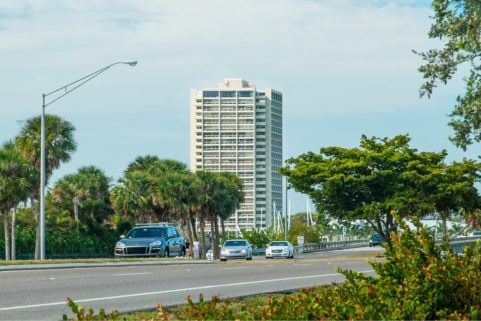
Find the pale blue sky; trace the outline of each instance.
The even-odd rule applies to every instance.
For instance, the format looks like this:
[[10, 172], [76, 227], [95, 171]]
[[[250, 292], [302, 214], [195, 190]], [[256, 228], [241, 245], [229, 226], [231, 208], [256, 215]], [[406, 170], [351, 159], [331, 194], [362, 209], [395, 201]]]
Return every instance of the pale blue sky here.
[[[284, 154], [286, 159], [327, 146], [358, 147], [361, 135], [390, 137], [408, 133], [412, 137], [411, 147], [424, 151], [449, 150], [449, 161], [466, 157], [475, 159], [480, 153], [479, 145], [471, 146], [465, 154], [448, 141], [452, 131], [447, 125], [456, 94], [461, 92], [463, 84], [459, 77], [437, 91], [431, 99], [419, 99], [418, 90], [422, 80], [417, 68], [421, 61], [411, 50], [423, 50], [440, 44], [427, 38], [431, 14], [430, 1], [398, 0], [318, 0], [245, 0], [241, 1], [207, 0], [200, 1], [162, 0], [44, 0], [18, 1], [0, 0], [0, 96], [0, 144], [19, 134], [23, 120], [41, 114], [42, 95], [116, 61], [139, 60], [137, 67], [118, 65], [47, 108], [47, 112], [59, 115], [74, 124], [78, 148], [71, 161], [54, 172], [51, 184], [66, 174], [74, 173], [82, 166], [95, 165], [116, 181], [136, 156], [155, 155], [161, 158], [176, 159], [189, 165], [189, 89], [215, 86], [226, 78], [242, 78], [257, 85], [259, 89], [272, 88], [282, 91], [284, 100]], [[305, 211], [305, 197], [293, 194], [290, 198], [291, 212]]]

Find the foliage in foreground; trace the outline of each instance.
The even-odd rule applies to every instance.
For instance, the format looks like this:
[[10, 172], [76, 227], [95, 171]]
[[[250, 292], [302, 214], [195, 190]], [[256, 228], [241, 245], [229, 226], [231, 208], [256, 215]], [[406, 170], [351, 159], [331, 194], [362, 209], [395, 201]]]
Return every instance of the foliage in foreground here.
[[[215, 296], [207, 303], [201, 295], [197, 304], [189, 296], [185, 305], [169, 314], [159, 305], [157, 314], [146, 320], [303, 320], [365, 320], [369, 319], [414, 320], [438, 320], [442, 319], [461, 320], [478, 320], [481, 316], [481, 286], [479, 282], [481, 275], [481, 248], [479, 242], [467, 247], [461, 255], [448, 251], [441, 251], [428, 231], [417, 223], [419, 231], [411, 231], [408, 227], [401, 223], [404, 233], [392, 236], [392, 247], [386, 247], [386, 258], [380, 262], [370, 262], [376, 273], [376, 277], [371, 277], [357, 272], [346, 270], [337, 270], [346, 276], [345, 283], [309, 288], [287, 295], [269, 295], [263, 304], [240, 305], [234, 300], [229, 299], [221, 300]], [[118, 313], [111, 313], [106, 320], [118, 320]], [[88, 320], [80, 318], [76, 320]]]

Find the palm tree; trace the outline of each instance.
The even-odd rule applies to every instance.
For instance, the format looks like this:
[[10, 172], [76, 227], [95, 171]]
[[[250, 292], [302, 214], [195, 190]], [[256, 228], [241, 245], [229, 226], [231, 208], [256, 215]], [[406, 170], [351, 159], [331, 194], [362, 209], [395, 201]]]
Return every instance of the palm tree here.
[[160, 159], [156, 156], [151, 155], [148, 155], [144, 156], [139, 156], [132, 162], [128, 165], [126, 171], [124, 172], [143, 171], [147, 171], [160, 161]]
[[124, 177], [119, 180], [120, 184], [112, 189], [111, 199], [114, 209], [120, 214], [138, 219], [146, 219], [143, 215], [148, 215], [150, 220], [154, 216], [156, 220], [167, 221], [171, 221], [170, 215], [175, 215], [175, 210], [179, 210], [178, 206], [172, 211], [171, 207], [174, 202], [176, 206], [180, 203], [171, 200], [172, 193], [167, 192], [163, 184], [167, 183], [166, 177], [174, 173], [181, 175], [185, 175], [189, 173], [185, 164], [175, 160], [162, 160], [155, 156], [148, 155], [141, 157], [137, 157], [134, 162], [130, 163], [124, 173]]
[[[76, 151], [77, 145], [73, 137], [74, 127], [71, 123], [55, 115], [45, 114], [45, 162], [46, 184], [54, 169], [58, 169], [61, 164], [69, 161], [72, 153]], [[41, 137], [41, 117], [37, 116], [27, 120], [19, 135], [15, 141], [18, 148], [22, 155], [30, 160], [33, 167], [40, 173]], [[33, 189], [30, 196], [34, 210], [34, 215], [37, 222], [37, 228], [35, 254], [36, 259], [40, 259], [40, 229], [39, 210], [37, 205], [40, 198], [40, 189]]]
[[[9, 230], [9, 212], [17, 207], [20, 202], [26, 200], [31, 190], [32, 185], [35, 181], [34, 171], [30, 164], [29, 160], [22, 156], [16, 147], [13, 141], [8, 141], [0, 151], [0, 215], [3, 216], [5, 241], [5, 260], [15, 259], [15, 210], [12, 219], [12, 242], [10, 245]], [[10, 246], [12, 250], [10, 252]]]
[[225, 228], [224, 221], [230, 217], [239, 207], [244, 198], [244, 194], [242, 188], [242, 181], [236, 174], [228, 172], [220, 172], [217, 176], [217, 187], [215, 191], [215, 222], [216, 220], [213, 246], [215, 258], [219, 258], [219, 250], [220, 240], [217, 222], [217, 217], [220, 219], [223, 237], [225, 237]]
[[145, 171], [154, 174], [169, 172], [187, 172], [187, 166], [183, 163], [176, 160], [164, 159], [160, 159], [156, 156], [150, 155], [140, 156], [135, 159], [135, 161], [129, 164], [125, 172], [141, 171]]
[[215, 174], [211, 172], [205, 171], [197, 171], [196, 174], [199, 180], [198, 201], [198, 206], [197, 217], [198, 217], [201, 236], [202, 250], [202, 257], [205, 258], [207, 247], [205, 236], [205, 221], [211, 218], [215, 180], [214, 178]]
[[191, 245], [193, 239], [191, 219], [190, 218], [190, 206], [196, 203], [198, 187], [198, 179], [193, 173], [185, 171], [186, 172], [170, 172], [165, 174], [160, 180], [158, 186], [158, 199], [161, 199], [169, 208], [169, 212], [172, 212], [175, 220], [179, 220], [182, 222], [182, 226], [187, 228], [187, 233], [184, 232]]
[[200, 181], [198, 194], [199, 208], [199, 217], [203, 249], [203, 255], [205, 255], [206, 247], [204, 228], [206, 219], [210, 222], [212, 234], [212, 247], [215, 258], [219, 258], [219, 248], [220, 240], [218, 226], [218, 220], [220, 219], [223, 226], [223, 221], [235, 212], [243, 198], [242, 185], [241, 180], [235, 174], [226, 172], [217, 173], [219, 172], [198, 171], [196, 174]]
[[104, 209], [109, 208], [109, 186], [111, 179], [107, 177], [103, 171], [93, 166], [84, 166], [78, 170], [76, 174], [67, 175], [57, 182], [51, 192], [52, 201], [57, 204], [73, 213], [74, 219], [78, 228], [78, 223], [83, 220], [79, 216], [80, 206], [83, 213], [96, 222], [101, 223], [107, 214], [112, 214]]
[[142, 171], [136, 171], [134, 172], [127, 172], [124, 177], [119, 179], [119, 185], [113, 187], [110, 192], [110, 199], [113, 209], [119, 214], [123, 216], [128, 220], [132, 220], [135, 222], [144, 222], [151, 219], [154, 214], [154, 204], [150, 188], [152, 184], [152, 178], [150, 174]]

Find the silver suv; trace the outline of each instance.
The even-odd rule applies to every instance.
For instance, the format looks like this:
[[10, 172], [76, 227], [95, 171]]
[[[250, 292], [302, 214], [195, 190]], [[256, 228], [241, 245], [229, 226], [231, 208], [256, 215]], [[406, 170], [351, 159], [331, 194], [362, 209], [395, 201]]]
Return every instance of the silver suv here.
[[116, 243], [114, 253], [115, 257], [160, 257], [185, 256], [186, 247], [184, 238], [180, 236], [174, 225], [166, 223], [156, 223], [158, 224], [137, 225], [129, 231], [126, 235], [122, 235], [120, 240]]

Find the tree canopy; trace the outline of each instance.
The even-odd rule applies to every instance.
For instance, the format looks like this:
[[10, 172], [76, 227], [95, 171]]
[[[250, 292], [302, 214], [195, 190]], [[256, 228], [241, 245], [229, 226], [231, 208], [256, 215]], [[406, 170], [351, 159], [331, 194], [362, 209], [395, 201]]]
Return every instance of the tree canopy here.
[[455, 108], [450, 115], [451, 119], [449, 125], [455, 130], [455, 135], [449, 139], [466, 151], [468, 145], [481, 141], [481, 43], [480, 35], [481, 31], [481, 2], [469, 0], [433, 0], [432, 5], [434, 12], [433, 23], [428, 34], [429, 38], [442, 40], [442, 47], [438, 49], [431, 49], [425, 52], [413, 51], [422, 58], [425, 63], [418, 68], [425, 80], [420, 89], [421, 97], [426, 94], [429, 98], [439, 83], [446, 84], [459, 70], [463, 71], [468, 70], [465, 79], [466, 87], [465, 92], [457, 96]]
[[[287, 160], [286, 165], [279, 170], [282, 175], [287, 176], [289, 185], [297, 191], [310, 195], [319, 212], [345, 222], [351, 222], [361, 218], [366, 221], [387, 240], [391, 231], [397, 228], [392, 215], [394, 211], [401, 219], [413, 215], [421, 216], [441, 210], [448, 213], [452, 210], [459, 210], [468, 205], [470, 210], [478, 205], [478, 195], [474, 185], [479, 177], [479, 165], [471, 161], [465, 161], [448, 166], [444, 162], [446, 152], [421, 152], [409, 147], [410, 139], [408, 135], [400, 135], [391, 139], [387, 138], [380, 139], [375, 137], [369, 138], [363, 135], [359, 147], [350, 149], [338, 147], [321, 147], [319, 155], [311, 152]], [[447, 196], [447, 191], [451, 192], [450, 197]]]

